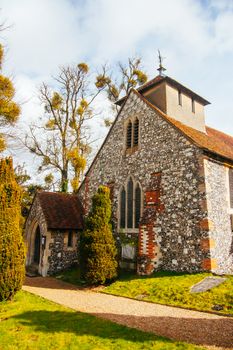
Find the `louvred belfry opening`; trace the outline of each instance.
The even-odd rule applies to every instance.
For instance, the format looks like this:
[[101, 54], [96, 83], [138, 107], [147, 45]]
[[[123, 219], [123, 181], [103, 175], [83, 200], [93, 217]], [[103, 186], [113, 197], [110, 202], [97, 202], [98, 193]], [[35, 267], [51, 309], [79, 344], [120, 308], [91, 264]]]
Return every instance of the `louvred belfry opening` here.
[[130, 148], [131, 148], [132, 142], [132, 124], [130, 120], [127, 126], [127, 130], [126, 145], [127, 149]]
[[138, 145], [139, 139], [139, 121], [136, 117], [136, 119], [134, 123], [134, 140], [133, 145], [136, 146]]

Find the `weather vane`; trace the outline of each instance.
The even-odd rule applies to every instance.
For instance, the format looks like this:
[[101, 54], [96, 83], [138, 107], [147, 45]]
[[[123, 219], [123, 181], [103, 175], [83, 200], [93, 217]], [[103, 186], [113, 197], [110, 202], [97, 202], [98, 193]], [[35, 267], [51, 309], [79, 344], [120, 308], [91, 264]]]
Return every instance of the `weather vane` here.
[[166, 71], [166, 68], [164, 68], [162, 63], [164, 58], [166, 57], [162, 57], [159, 49], [158, 51], [159, 64], [159, 68], [157, 70], [159, 71], [159, 75], [162, 76], [165, 74], [162, 72]]

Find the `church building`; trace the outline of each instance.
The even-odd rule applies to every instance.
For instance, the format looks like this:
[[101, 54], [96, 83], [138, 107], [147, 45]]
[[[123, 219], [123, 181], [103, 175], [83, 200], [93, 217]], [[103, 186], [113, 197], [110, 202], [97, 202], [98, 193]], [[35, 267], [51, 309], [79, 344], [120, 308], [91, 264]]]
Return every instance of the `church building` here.
[[37, 271], [44, 276], [68, 267], [77, 261], [79, 235], [83, 227], [83, 216], [88, 214], [91, 207], [91, 200], [100, 185], [108, 185], [111, 191], [113, 230], [119, 253], [120, 267], [136, 270], [138, 274], [147, 275], [157, 270], [165, 270], [195, 272], [200, 271], [211, 271], [218, 274], [233, 274], [233, 137], [207, 126], [205, 122], [205, 106], [209, 104], [207, 100], [168, 76], [161, 74], [137, 89], [131, 89], [128, 95], [118, 100], [119, 112], [109, 131], [107, 136], [88, 170], [79, 190], [78, 197], [74, 195], [49, 193], [38, 193], [35, 199], [26, 223], [26, 239], [28, 247], [27, 266], [36, 265]]
[[137, 89], [132, 89], [129, 94], [118, 101], [120, 110], [105, 140], [87, 172], [79, 192], [79, 197], [87, 214], [90, 209], [91, 199], [99, 185], [108, 185], [111, 190], [113, 211], [114, 233], [120, 253], [120, 263], [122, 267], [134, 269], [140, 274], [149, 274], [159, 269], [191, 272], [207, 270], [220, 274], [233, 274], [233, 138], [205, 125], [205, 106], [210, 103], [205, 99], [171, 78], [161, 74]]

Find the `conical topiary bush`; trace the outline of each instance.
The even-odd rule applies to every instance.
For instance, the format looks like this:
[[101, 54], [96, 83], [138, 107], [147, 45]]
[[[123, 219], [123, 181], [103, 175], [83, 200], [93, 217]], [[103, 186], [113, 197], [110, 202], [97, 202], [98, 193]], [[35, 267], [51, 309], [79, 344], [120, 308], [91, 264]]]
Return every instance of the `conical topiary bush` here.
[[112, 228], [110, 223], [111, 217], [111, 209], [110, 192], [108, 188], [103, 186], [100, 186], [97, 192], [93, 197], [92, 202], [92, 208], [85, 222], [85, 231], [81, 234], [80, 249], [80, 258], [81, 272], [84, 279], [90, 284], [103, 284], [107, 281], [111, 280], [117, 276], [117, 267], [118, 265], [116, 259], [117, 252], [115, 242], [112, 233]]
[[25, 249], [22, 234], [20, 228], [20, 217], [21, 209], [20, 205], [21, 201], [21, 190], [18, 184], [16, 183], [14, 175], [12, 158], [0, 159], [0, 301], [11, 299], [17, 291], [21, 289], [25, 273]]

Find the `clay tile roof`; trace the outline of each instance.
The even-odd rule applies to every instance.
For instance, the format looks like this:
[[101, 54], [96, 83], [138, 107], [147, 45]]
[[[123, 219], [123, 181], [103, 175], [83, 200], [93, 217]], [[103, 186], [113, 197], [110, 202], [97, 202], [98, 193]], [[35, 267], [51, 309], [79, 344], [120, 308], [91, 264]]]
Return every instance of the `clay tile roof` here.
[[83, 211], [81, 203], [77, 195], [69, 194], [65, 193], [45, 192], [38, 192], [37, 195], [43, 212], [46, 220], [47, 226], [50, 229], [61, 229], [59, 230], [67, 229], [78, 230], [83, 228]]
[[218, 155], [227, 159], [233, 161], [233, 137], [222, 132], [214, 129], [210, 127], [206, 126], [206, 133], [197, 130], [185, 125], [182, 123], [170, 117], [163, 112], [158, 108], [152, 104], [147, 100], [140, 94], [135, 90], [132, 91], [149, 106], [154, 110], [160, 114], [163, 118], [178, 129], [187, 137], [192, 141], [199, 147], [205, 150]]

